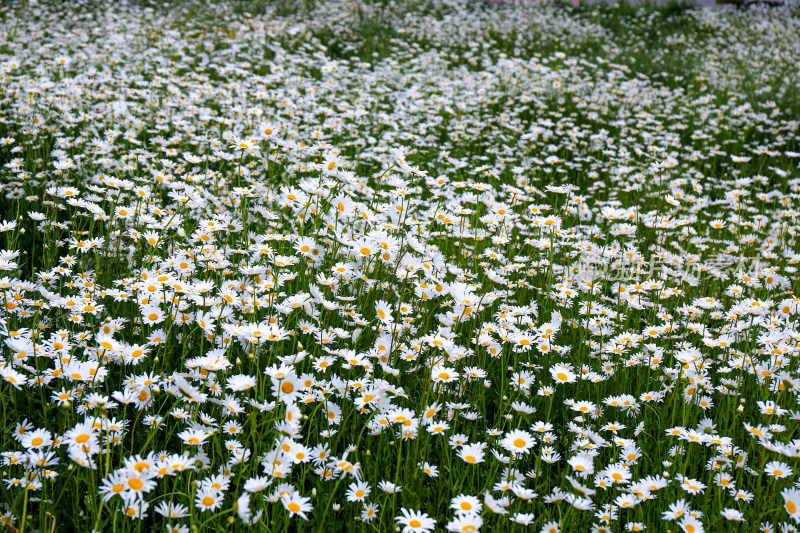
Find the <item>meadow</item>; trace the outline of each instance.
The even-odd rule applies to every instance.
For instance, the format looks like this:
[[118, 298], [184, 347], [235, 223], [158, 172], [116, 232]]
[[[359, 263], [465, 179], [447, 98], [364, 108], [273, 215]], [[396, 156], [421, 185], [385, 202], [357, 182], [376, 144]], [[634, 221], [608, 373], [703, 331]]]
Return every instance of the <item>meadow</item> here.
[[464, 0], [237, 0], [209, 2], [25, 2], [0, 7], [0, 472], [0, 527], [13, 532], [463, 532], [794, 532], [800, 525], [800, 327], [800, 145], [800, 7], [701, 10], [686, 4], [620, 6]]

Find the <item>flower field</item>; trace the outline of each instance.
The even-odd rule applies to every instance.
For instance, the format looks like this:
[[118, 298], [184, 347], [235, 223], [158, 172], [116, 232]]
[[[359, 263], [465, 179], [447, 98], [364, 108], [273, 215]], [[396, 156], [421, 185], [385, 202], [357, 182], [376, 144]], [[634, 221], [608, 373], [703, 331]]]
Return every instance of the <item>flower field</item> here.
[[611, 7], [465, 0], [307, 0], [228, 2], [15, 2], [0, 8], [0, 472], [0, 527], [15, 532], [403, 531], [671, 532], [791, 532], [800, 527], [800, 278], [800, 9], [700, 10], [684, 4]]

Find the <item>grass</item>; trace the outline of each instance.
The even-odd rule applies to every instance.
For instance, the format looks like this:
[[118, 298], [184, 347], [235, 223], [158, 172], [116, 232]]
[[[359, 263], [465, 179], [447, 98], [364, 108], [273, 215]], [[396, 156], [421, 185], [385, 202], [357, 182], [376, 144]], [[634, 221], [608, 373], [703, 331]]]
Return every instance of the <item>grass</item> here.
[[236, 1], [216, 3], [12, 4], [0, 21], [0, 292], [2, 463], [0, 522], [13, 531], [428, 531], [432, 529], [520, 531], [789, 531], [800, 520], [798, 484], [797, 231], [797, 75], [800, 23], [795, 10], [701, 11], [686, 3], [574, 7], [439, 0], [412, 2]]

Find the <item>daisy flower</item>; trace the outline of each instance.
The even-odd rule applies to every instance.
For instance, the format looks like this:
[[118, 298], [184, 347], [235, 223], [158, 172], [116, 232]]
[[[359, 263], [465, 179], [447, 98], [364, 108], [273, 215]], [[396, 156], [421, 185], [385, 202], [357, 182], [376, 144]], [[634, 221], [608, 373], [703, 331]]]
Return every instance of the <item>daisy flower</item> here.
[[401, 508], [401, 516], [395, 517], [395, 521], [399, 524], [403, 526], [402, 533], [428, 533], [434, 529], [436, 521], [428, 516], [426, 513]]
[[308, 520], [306, 513], [311, 512], [312, 506], [308, 497], [303, 497], [298, 493], [295, 492], [282, 497], [281, 500], [284, 506], [289, 512], [289, 516], [292, 517], [296, 514], [305, 520]]
[[379, 505], [371, 503], [364, 506], [364, 507], [361, 513], [361, 519], [366, 523], [371, 522], [377, 515], [379, 509]]
[[202, 445], [210, 436], [207, 432], [194, 429], [186, 429], [178, 434], [178, 437], [183, 440], [185, 444], [196, 446]]
[[764, 472], [768, 475], [772, 477], [779, 478], [785, 478], [791, 476], [793, 472], [792, 468], [788, 465], [782, 462], [778, 461], [771, 461], [766, 464], [764, 468]]
[[485, 455], [484, 451], [487, 446], [487, 443], [477, 443], [475, 444], [466, 444], [461, 447], [458, 453], [459, 457], [466, 462], [472, 464], [480, 463], [484, 461]]
[[371, 489], [369, 483], [365, 482], [355, 482], [350, 485], [346, 493], [346, 497], [349, 502], [363, 502], [367, 496], [369, 496]]
[[450, 522], [446, 525], [447, 531], [454, 533], [469, 533], [479, 531], [483, 524], [483, 520], [478, 513], [467, 513], [463, 514], [457, 515], [455, 519]]
[[540, 530], [540, 533], [560, 533], [559, 523], [555, 521], [549, 521], [544, 524]]
[[800, 523], [800, 489], [796, 488], [786, 488], [780, 493], [784, 500], [784, 508], [793, 519], [795, 522]]
[[206, 489], [198, 491], [195, 498], [195, 505], [202, 511], [213, 511], [217, 509], [222, 505], [224, 498], [223, 494], [219, 491], [211, 488], [206, 488]]
[[517, 429], [508, 432], [504, 438], [500, 441], [500, 445], [505, 449], [513, 454], [527, 454], [535, 444], [535, 441], [532, 435], [526, 431]]
[[483, 506], [479, 499], [473, 496], [461, 494], [451, 499], [451, 503], [450, 508], [454, 510], [457, 515], [470, 514], [468, 513], [480, 514]]

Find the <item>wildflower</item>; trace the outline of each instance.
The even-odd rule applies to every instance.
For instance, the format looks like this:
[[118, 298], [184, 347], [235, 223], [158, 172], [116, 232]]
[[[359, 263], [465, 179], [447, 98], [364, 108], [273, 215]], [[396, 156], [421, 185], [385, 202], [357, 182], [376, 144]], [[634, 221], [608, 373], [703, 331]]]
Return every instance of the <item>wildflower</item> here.
[[421, 470], [430, 477], [434, 478], [438, 476], [439, 472], [437, 467], [426, 462], [425, 462], [420, 465]]
[[702, 522], [696, 518], [687, 515], [682, 518], [678, 524], [682, 531], [686, 533], [703, 533], [704, 529]]
[[391, 482], [387, 481], [382, 481], [378, 483], [378, 488], [384, 492], [388, 494], [393, 494], [398, 493], [402, 491], [402, 487]]
[[260, 476], [258, 477], [250, 478], [244, 483], [243, 488], [246, 492], [253, 493], [260, 492], [267, 489], [272, 481], [271, 479], [265, 476]]
[[392, 315], [392, 311], [388, 303], [379, 300], [376, 304], [376, 313], [378, 317], [384, 324], [388, 324], [394, 321], [394, 319]]
[[195, 499], [195, 505], [202, 511], [213, 511], [217, 509], [222, 505], [224, 498], [221, 491], [211, 488], [207, 488], [197, 492]]
[[377, 515], [379, 508], [378, 504], [371, 504], [364, 505], [364, 508], [361, 513], [361, 519], [366, 523], [371, 522]]
[[535, 442], [531, 434], [523, 430], [511, 430], [500, 442], [501, 446], [513, 454], [524, 454], [528, 453], [535, 443]]
[[17, 389], [21, 390], [23, 386], [27, 383], [27, 379], [24, 375], [10, 367], [6, 366], [0, 368], [0, 375], [5, 381], [9, 383]]
[[466, 444], [461, 447], [458, 453], [458, 456], [467, 463], [474, 464], [483, 462], [485, 456], [484, 451], [487, 446], [485, 443], [480, 443], [476, 444]]
[[229, 377], [227, 383], [227, 388], [235, 392], [239, 392], [243, 391], [248, 390], [256, 386], [256, 381], [255, 377], [251, 376], [243, 375], [238, 375]]
[[454, 533], [466, 533], [479, 531], [483, 524], [483, 519], [477, 513], [467, 513], [458, 515], [451, 521], [446, 526], [447, 531]]
[[676, 479], [680, 482], [682, 488], [690, 494], [694, 494], [703, 493], [706, 487], [706, 485], [698, 480], [678, 475]]
[[534, 521], [535, 517], [532, 513], [516, 513], [510, 517], [510, 521], [520, 524], [524, 526], [528, 526]]
[[183, 440], [185, 444], [197, 446], [202, 445], [204, 441], [210, 437], [209, 433], [193, 429], [187, 429], [178, 434], [178, 437]]
[[560, 528], [558, 522], [554, 521], [549, 521], [544, 524], [540, 530], [540, 533], [560, 533]]
[[781, 491], [781, 495], [784, 500], [784, 507], [794, 521], [800, 523], [800, 489], [794, 488], [786, 488]]
[[346, 497], [348, 501], [353, 502], [363, 502], [365, 498], [369, 495], [371, 489], [368, 483], [364, 482], [355, 482], [350, 485], [346, 493]]
[[166, 518], [179, 519], [189, 516], [189, 509], [185, 506], [179, 503], [175, 503], [163, 501], [154, 509], [156, 513]]
[[298, 492], [281, 497], [281, 501], [286, 509], [289, 511], [289, 516], [292, 517], [296, 514], [307, 521], [307, 517], [306, 513], [311, 512], [312, 508], [310, 502], [310, 498], [300, 496]]
[[481, 501], [473, 496], [461, 494], [451, 499], [450, 508], [454, 510], [458, 515], [469, 514], [469, 513], [480, 514], [482, 507]]
[[143, 519], [147, 517], [147, 511], [149, 507], [149, 504], [143, 500], [134, 499], [136, 500], [126, 501], [121, 510], [126, 516], [132, 519]]
[[603, 477], [607, 477], [617, 484], [626, 484], [631, 480], [632, 476], [628, 467], [618, 464], [613, 464], [602, 471]]
[[779, 478], [785, 478], [791, 476], [793, 472], [792, 468], [788, 465], [782, 462], [778, 461], [771, 461], [766, 464], [764, 468], [764, 472], [768, 475], [772, 477]]
[[738, 510], [731, 508], [724, 508], [721, 512], [722, 517], [728, 520], [740, 522], [744, 520], [744, 514]]
[[44, 429], [35, 429], [37, 430], [30, 431], [23, 434], [20, 439], [20, 443], [23, 447], [31, 449], [39, 449], [50, 446], [53, 442], [50, 432]]
[[401, 516], [395, 517], [395, 521], [399, 524], [403, 526], [402, 533], [426, 533], [434, 529], [436, 521], [428, 516], [426, 513], [422, 513], [404, 508], [401, 508]]
[[495, 514], [505, 515], [509, 512], [506, 509], [510, 502], [509, 502], [508, 498], [495, 499], [487, 490], [484, 494], [484, 504], [488, 510]]
[[569, 365], [563, 365], [559, 364], [554, 366], [550, 368], [550, 372], [556, 383], [564, 384], [565, 383], [572, 383], [576, 381], [576, 375], [572, 371]]

